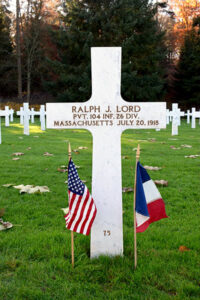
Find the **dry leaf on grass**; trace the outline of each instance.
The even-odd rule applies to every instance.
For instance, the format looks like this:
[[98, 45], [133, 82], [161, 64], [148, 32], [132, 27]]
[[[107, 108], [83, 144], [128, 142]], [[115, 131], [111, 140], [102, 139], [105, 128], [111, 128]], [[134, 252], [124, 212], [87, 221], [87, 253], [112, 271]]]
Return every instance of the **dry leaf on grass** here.
[[8, 188], [13, 186], [15, 184], [4, 184], [1, 186], [6, 187]]
[[11, 154], [15, 156], [20, 156], [24, 155], [24, 153], [18, 152]]
[[14, 161], [20, 160], [20, 158], [18, 157], [14, 158], [11, 159]]
[[154, 182], [156, 185], [167, 186], [168, 186], [168, 181], [162, 180], [154, 180]]
[[27, 150], [31, 150], [31, 147], [28, 147]]
[[125, 187], [123, 188], [122, 189], [123, 194], [124, 193], [129, 192], [133, 192], [134, 190], [134, 188], [130, 187]]
[[68, 172], [68, 169], [66, 169], [58, 168], [57, 171], [61, 173], [65, 173]]
[[47, 156], [53, 156], [53, 154], [46, 152], [42, 155]]
[[71, 150], [76, 154], [80, 154], [81, 153], [77, 150], [79, 149], [73, 149], [75, 150]]
[[63, 214], [67, 214], [69, 211], [69, 207], [65, 208], [61, 208], [61, 210], [65, 213]]
[[137, 148], [133, 148], [132, 151], [137, 151]]
[[182, 244], [179, 248], [180, 253], [181, 252], [190, 251], [192, 249], [190, 249], [183, 245]]
[[144, 166], [145, 169], [155, 171], [161, 170], [163, 168], [159, 167], [147, 166]]
[[3, 219], [0, 218], [0, 231], [6, 230], [12, 228], [13, 226], [14, 225], [9, 222], [4, 222]]
[[193, 146], [189, 145], [183, 144], [185, 145], [181, 145], [181, 147], [186, 148], [193, 148], [191, 147]]
[[23, 139], [23, 137], [19, 137], [19, 139]]
[[129, 159], [129, 156], [122, 156], [122, 159]]
[[156, 138], [148, 138], [148, 141], [151, 142], [156, 142]]
[[77, 148], [80, 150], [88, 149], [88, 147], [85, 147], [81, 146]]
[[194, 159], [198, 157], [200, 157], [200, 155], [188, 155], [190, 156], [185, 156], [185, 158], [194, 158]]
[[25, 193], [31, 194], [35, 193], [39, 193], [50, 192], [49, 188], [46, 186], [39, 186], [29, 185], [25, 185], [21, 184], [23, 185], [13, 186], [15, 189], [19, 189], [20, 190], [20, 194]]

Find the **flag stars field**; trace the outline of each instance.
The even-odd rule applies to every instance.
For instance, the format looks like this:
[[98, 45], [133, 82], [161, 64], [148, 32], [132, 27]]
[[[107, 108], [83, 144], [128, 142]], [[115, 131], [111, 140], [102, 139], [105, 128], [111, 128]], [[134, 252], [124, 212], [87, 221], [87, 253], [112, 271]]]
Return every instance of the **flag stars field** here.
[[[91, 134], [81, 130], [73, 131], [64, 130], [56, 131], [48, 130], [44, 133], [37, 132], [37, 121], [33, 128], [39, 138], [34, 138], [35, 133], [21, 139], [22, 129], [12, 124], [7, 129], [2, 125], [2, 134], [5, 140], [0, 147], [0, 208], [6, 208], [2, 220], [21, 225], [0, 232], [0, 298], [8, 300], [26, 299], [49, 300], [84, 299], [88, 298], [99, 299], [146, 299], [148, 294], [148, 299], [200, 299], [200, 279], [200, 244], [199, 219], [200, 171], [199, 173], [200, 160], [199, 156], [194, 159], [184, 158], [189, 155], [200, 155], [200, 125], [192, 130], [184, 121], [179, 129], [179, 137], [171, 142], [171, 128], [157, 132], [153, 130], [144, 131], [128, 130], [122, 136], [122, 157], [127, 155], [128, 159], [122, 159], [123, 181], [122, 187], [134, 187], [135, 150], [139, 140], [144, 140], [148, 138], [156, 138], [155, 142], [141, 142], [140, 163], [144, 166], [157, 166], [163, 168], [156, 171], [147, 170], [152, 180], [167, 180], [169, 185], [165, 187], [159, 186], [158, 189], [165, 203], [166, 214], [170, 217], [151, 224], [145, 232], [137, 234], [138, 256], [138, 266], [134, 271], [133, 226], [133, 192], [123, 193], [123, 212], [124, 256], [114, 258], [102, 257], [93, 260], [89, 259], [90, 237], [75, 232], [75, 259], [74, 270], [71, 266], [71, 234], [67, 229], [61, 208], [68, 206], [68, 197], [66, 188], [67, 172], [63, 173], [57, 171], [58, 166], [68, 165], [68, 152], [66, 140], [70, 141], [73, 148], [84, 147], [89, 149], [80, 150], [78, 155], [72, 152], [72, 158], [75, 164], [80, 165], [79, 174], [75, 181], [79, 183], [82, 190], [79, 178], [87, 180], [87, 187], [91, 192], [92, 158], [92, 141]], [[42, 194], [19, 194], [18, 190], [1, 186], [8, 183], [41, 186], [48, 186], [51, 192]], [[16, 162], [11, 160], [12, 154], [19, 152], [26, 153]], [[45, 157], [41, 154], [46, 152], [55, 154], [53, 157]], [[182, 148], [176, 151], [170, 150], [170, 145]], [[180, 145], [189, 145], [193, 148], [185, 148]], [[27, 147], [31, 147], [31, 151], [26, 151]]]

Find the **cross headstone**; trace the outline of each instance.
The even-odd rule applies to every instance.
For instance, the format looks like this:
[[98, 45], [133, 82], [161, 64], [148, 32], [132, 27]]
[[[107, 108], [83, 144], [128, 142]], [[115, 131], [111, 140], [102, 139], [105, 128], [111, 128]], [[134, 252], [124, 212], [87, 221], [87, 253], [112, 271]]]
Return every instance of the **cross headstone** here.
[[31, 123], [34, 123], [34, 119], [35, 113], [34, 108], [31, 108]]
[[170, 122], [170, 113], [169, 109], [166, 109], [166, 124], [168, 125]]
[[24, 121], [24, 114], [23, 107], [20, 107], [20, 111], [18, 111], [16, 112], [17, 116], [20, 116], [20, 124], [23, 125]]
[[196, 111], [196, 107], [195, 109], [193, 106], [191, 115], [192, 117], [192, 124], [191, 128], [194, 128], [192, 129], [196, 128], [196, 118], [200, 118], [200, 111]]
[[191, 115], [190, 110], [187, 110], [186, 117], [187, 115], [187, 124], [190, 124], [190, 117]]
[[13, 121], [14, 110], [12, 109], [9, 110], [10, 122], [14, 122]]
[[46, 117], [45, 105], [41, 105], [40, 107], [40, 111], [34, 111], [34, 109], [32, 108], [30, 113], [31, 115], [31, 119], [33, 124], [34, 122], [34, 116], [39, 116], [41, 124], [41, 130], [44, 131], [45, 131], [46, 127], [46, 123], [45, 120], [46, 122], [45, 118], [46, 120], [45, 115]]
[[29, 105], [28, 103], [23, 103], [24, 120], [24, 133], [25, 135], [29, 135], [29, 118], [30, 114]]
[[7, 106], [5, 106], [5, 126], [8, 127], [9, 127], [9, 114], [10, 116], [9, 107]]
[[45, 119], [46, 114], [45, 109], [45, 105], [41, 105], [40, 111], [40, 115], [41, 129], [43, 131], [45, 131], [46, 128]]
[[170, 114], [172, 118], [172, 135], [178, 135], [178, 126], [180, 126], [180, 119], [182, 115], [183, 117], [183, 111], [182, 113], [178, 107], [178, 104], [177, 103], [173, 103], [172, 106], [172, 112], [171, 110]]
[[0, 145], [2, 143], [1, 132], [1, 117], [5, 117], [5, 125], [8, 117], [9, 119], [9, 113], [7, 109], [4, 110], [0, 110]]
[[92, 68], [92, 95], [89, 101], [82, 103], [47, 103], [47, 128], [62, 129], [87, 129], [92, 133], [93, 139], [92, 189], [92, 194], [97, 207], [97, 214], [91, 230], [91, 258], [101, 255], [123, 255], [122, 195], [121, 152], [121, 134], [124, 130], [129, 129], [166, 128], [166, 103], [132, 103], [124, 101], [121, 97], [121, 47], [91, 48]]

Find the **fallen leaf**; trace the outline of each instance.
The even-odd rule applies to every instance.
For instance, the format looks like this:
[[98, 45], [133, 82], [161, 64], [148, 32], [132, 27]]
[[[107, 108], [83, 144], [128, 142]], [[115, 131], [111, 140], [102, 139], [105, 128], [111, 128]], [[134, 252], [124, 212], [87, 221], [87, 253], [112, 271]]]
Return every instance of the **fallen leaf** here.
[[156, 185], [167, 186], [168, 186], [168, 181], [162, 180], [154, 180], [154, 182]]
[[20, 156], [24, 155], [24, 153], [18, 152], [11, 154], [15, 156]]
[[63, 183], [68, 184], [68, 180], [67, 180]]
[[173, 138], [169, 138], [169, 140], [173, 140], [174, 141], [179, 139]]
[[61, 210], [65, 213], [63, 214], [67, 214], [69, 211], [69, 207], [65, 208], [61, 208]]
[[2, 207], [0, 210], [0, 217], [2, 217], [4, 215], [5, 211], [4, 207], [3, 209]]
[[148, 170], [152, 170], [157, 171], [163, 169], [160, 167], [146, 166], [143, 167]]
[[134, 188], [130, 187], [124, 187], [123, 189], [122, 187], [122, 192], [126, 193], [127, 192], [133, 192], [134, 190]]
[[54, 155], [47, 152], [46, 152], [42, 155], [47, 156], [52, 156]]
[[71, 150], [76, 154], [79, 154], [80, 153], [77, 149], [73, 149], [75, 150]]
[[190, 156], [185, 156], [185, 158], [194, 158], [194, 159], [198, 157], [200, 157], [200, 155], [188, 155]]
[[166, 144], [166, 142], [161, 142], [161, 144]]
[[132, 151], [137, 151], [137, 148], [133, 148]]
[[68, 170], [69, 169], [64, 169], [58, 168], [57, 171], [62, 173], [66, 173]]
[[148, 138], [148, 141], [151, 142], [156, 142], [156, 138]]
[[20, 190], [20, 194], [25, 193], [31, 194], [35, 193], [39, 193], [50, 192], [49, 188], [46, 186], [39, 186], [29, 185], [25, 185], [21, 184], [23, 185], [13, 186], [13, 187]]
[[181, 252], [190, 251], [192, 249], [190, 249], [185, 246], [181, 245], [179, 248], [180, 253]]
[[19, 137], [19, 139], [23, 139], [23, 137]]
[[187, 145], [183, 144], [185, 145], [181, 145], [181, 147], [186, 148], [192, 148], [192, 146], [191, 145]]
[[60, 168], [67, 168], [69, 167], [65, 165], [61, 165]]
[[28, 147], [27, 150], [31, 150], [31, 147]]
[[88, 149], [88, 147], [83, 147], [81, 146], [77, 148], [80, 150]]
[[127, 156], [122, 156], [122, 159], [129, 159], [129, 157]]
[[82, 166], [75, 165], [76, 169], [80, 169], [81, 167]]
[[15, 184], [4, 184], [1, 186], [6, 187], [8, 188], [13, 186]]
[[9, 222], [4, 222], [3, 219], [0, 219], [0, 231], [6, 230], [11, 228], [14, 226]]
[[13, 161], [16, 161], [21, 159], [17, 157], [16, 158], [12, 158]]

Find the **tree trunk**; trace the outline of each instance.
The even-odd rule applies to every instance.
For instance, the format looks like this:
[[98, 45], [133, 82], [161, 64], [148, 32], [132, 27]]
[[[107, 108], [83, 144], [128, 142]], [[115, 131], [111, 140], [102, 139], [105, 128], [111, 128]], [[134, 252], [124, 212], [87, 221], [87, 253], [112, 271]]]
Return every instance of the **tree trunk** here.
[[20, 34], [20, 24], [19, 26], [20, 21], [19, 19], [20, 13], [20, 9], [19, 0], [16, 0], [16, 44], [17, 58], [17, 62], [18, 80], [18, 100], [21, 101], [22, 101], [22, 79], [21, 62], [21, 51]]

